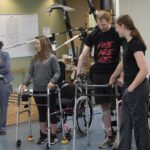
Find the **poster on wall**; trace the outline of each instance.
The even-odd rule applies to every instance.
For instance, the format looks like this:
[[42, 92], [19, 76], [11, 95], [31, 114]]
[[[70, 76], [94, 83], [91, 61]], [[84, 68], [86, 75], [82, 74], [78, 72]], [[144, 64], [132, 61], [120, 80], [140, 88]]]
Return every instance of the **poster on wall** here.
[[0, 41], [3, 41], [4, 45], [3, 49], [5, 50], [3, 51], [8, 51], [10, 55], [10, 57], [14, 58], [15, 57], [22, 57], [31, 56], [35, 53], [34, 46], [34, 42], [28, 43], [25, 42], [35, 39], [36, 36], [38, 36], [38, 18], [37, 14], [33, 14], [31, 15], [0, 15]]
[[52, 33], [51, 32], [50, 27], [43, 27], [42, 30], [43, 35], [48, 36]]

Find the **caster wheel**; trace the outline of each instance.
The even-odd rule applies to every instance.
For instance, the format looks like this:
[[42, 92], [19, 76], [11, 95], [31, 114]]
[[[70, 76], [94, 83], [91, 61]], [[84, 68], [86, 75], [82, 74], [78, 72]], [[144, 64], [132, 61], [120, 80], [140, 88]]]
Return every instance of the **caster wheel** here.
[[68, 139], [67, 138], [63, 138], [61, 142], [63, 144], [67, 144], [68, 143]]
[[33, 138], [31, 134], [30, 136], [28, 136], [27, 140], [30, 142], [34, 141], [33, 140]]
[[21, 139], [17, 140], [16, 145], [16, 146], [18, 149], [21, 145], [21, 140], [19, 140]]

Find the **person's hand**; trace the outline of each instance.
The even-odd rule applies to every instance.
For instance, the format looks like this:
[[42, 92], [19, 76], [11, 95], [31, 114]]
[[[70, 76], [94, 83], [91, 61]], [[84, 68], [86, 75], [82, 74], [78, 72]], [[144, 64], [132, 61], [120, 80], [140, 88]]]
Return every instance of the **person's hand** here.
[[47, 88], [51, 89], [55, 87], [55, 84], [51, 82], [49, 82], [47, 86]]
[[22, 85], [19, 87], [19, 91], [22, 93], [26, 91], [27, 90], [28, 90], [27, 86], [26, 85]]
[[124, 83], [123, 79], [122, 78], [118, 78], [120, 79], [117, 79], [117, 83], [119, 87], [123, 87]]
[[79, 82], [79, 81], [80, 80], [76, 79], [72, 82], [75, 84]]
[[109, 83], [110, 85], [114, 85], [117, 81], [115, 77], [112, 75], [110, 78]]
[[79, 74], [77, 74], [75, 80], [72, 82], [75, 84], [79, 82]]
[[73, 82], [75, 85], [77, 83], [77, 79], [76, 78]]
[[129, 91], [127, 92], [133, 92], [134, 90], [135, 89], [131, 86], [129, 86], [127, 90]]

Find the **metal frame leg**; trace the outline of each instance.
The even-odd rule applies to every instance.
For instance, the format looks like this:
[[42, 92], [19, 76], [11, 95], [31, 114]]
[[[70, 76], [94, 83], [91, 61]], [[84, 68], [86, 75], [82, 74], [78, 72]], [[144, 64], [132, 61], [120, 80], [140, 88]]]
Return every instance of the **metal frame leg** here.
[[50, 116], [51, 118], [50, 111], [50, 101], [49, 94], [50, 96], [50, 91], [49, 90], [51, 89], [47, 89], [47, 109], [48, 123], [48, 143], [47, 148], [49, 149], [51, 147], [50, 140], [51, 142], [51, 137], [50, 134], [51, 130], [50, 127], [51, 129]]
[[32, 137], [32, 132], [31, 119], [31, 105], [30, 98], [28, 98], [28, 111], [27, 109], [28, 113], [29, 121], [28, 119], [29, 128], [29, 132], [28, 141], [32, 141], [33, 140]]
[[122, 103], [122, 100], [120, 100], [116, 99], [116, 108], [117, 122], [117, 133], [115, 142], [112, 148], [112, 149], [116, 149], [118, 147], [120, 140], [120, 111], [119, 111], [121, 103]]
[[61, 99], [61, 92], [59, 88], [57, 86], [58, 92], [58, 98], [60, 111], [60, 119], [62, 131], [62, 137], [63, 135], [62, 143], [64, 141], [65, 142], [69, 142], [65, 140], [67, 140], [65, 136], [64, 127], [63, 113]]
[[77, 103], [77, 84], [75, 84], [75, 101], [74, 112], [73, 125], [73, 150], [76, 150], [76, 117], [77, 113], [76, 115]]
[[19, 129], [19, 121], [20, 107], [20, 100], [21, 96], [19, 95], [18, 94], [18, 99], [17, 106], [18, 110], [17, 108], [17, 117], [16, 130], [16, 143], [18, 141]]

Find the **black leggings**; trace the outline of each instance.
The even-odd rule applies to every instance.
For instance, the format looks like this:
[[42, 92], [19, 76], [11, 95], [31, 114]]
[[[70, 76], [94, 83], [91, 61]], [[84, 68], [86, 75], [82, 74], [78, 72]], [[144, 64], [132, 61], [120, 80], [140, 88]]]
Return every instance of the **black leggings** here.
[[[46, 122], [47, 120], [47, 97], [34, 96], [35, 102], [36, 102], [39, 114], [39, 121], [42, 122]], [[50, 99], [50, 113], [53, 113], [55, 111], [56, 103], [56, 94], [52, 93], [50, 95], [49, 101]], [[53, 124], [57, 123], [57, 116], [55, 115], [51, 115], [51, 123], [53, 123]], [[48, 92], [34, 91], [34, 94], [45, 94]]]

